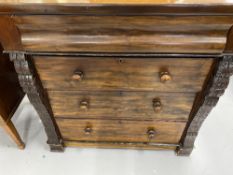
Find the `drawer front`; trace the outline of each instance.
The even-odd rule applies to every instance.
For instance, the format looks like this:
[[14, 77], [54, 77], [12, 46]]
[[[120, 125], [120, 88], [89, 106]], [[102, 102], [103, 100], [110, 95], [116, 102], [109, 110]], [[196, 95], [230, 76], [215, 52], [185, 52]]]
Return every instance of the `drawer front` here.
[[195, 96], [194, 94], [165, 93], [143, 92], [85, 92], [87, 91], [79, 92], [70, 92], [48, 91], [49, 96], [51, 105], [55, 116], [65, 118], [103, 118], [107, 119], [114, 118], [146, 120], [157, 119], [161, 119], [168, 120], [166, 119], [179, 120], [187, 120], [189, 116]]
[[170, 122], [144, 121], [144, 122], [131, 121], [117, 120], [101, 120], [69, 119], [55, 119], [61, 132], [62, 136], [64, 140], [83, 141], [104, 141], [127, 142], [146, 142], [169, 143], [178, 143], [182, 135], [186, 123]]
[[[56, 51], [63, 52], [115, 52], [144, 53], [149, 52], [156, 53], [222, 53], [225, 47], [226, 43], [227, 34], [232, 25], [233, 21], [232, 16], [224, 16], [218, 15], [214, 16], [206, 15], [182, 16], [177, 15], [157, 16], [159, 15], [140, 16], [142, 10], [139, 10], [137, 15], [127, 16], [129, 15], [117, 16], [125, 7], [118, 6], [118, 10], [114, 6], [113, 15], [96, 15], [96, 10], [94, 16], [86, 15], [27, 15], [11, 16], [19, 30], [22, 37], [22, 43], [25, 50], [30, 51], [43, 51], [52, 52]], [[109, 12], [108, 6], [103, 8]]]
[[179, 59], [169, 58], [158, 59], [146, 58], [135, 59], [125, 58], [95, 58], [73, 57], [49, 57], [35, 56], [34, 59], [35, 64], [40, 77], [45, 88], [52, 90], [135, 90], [177, 92], [196, 92], [201, 90], [204, 82], [213, 64], [213, 59], [193, 59], [183, 58]]

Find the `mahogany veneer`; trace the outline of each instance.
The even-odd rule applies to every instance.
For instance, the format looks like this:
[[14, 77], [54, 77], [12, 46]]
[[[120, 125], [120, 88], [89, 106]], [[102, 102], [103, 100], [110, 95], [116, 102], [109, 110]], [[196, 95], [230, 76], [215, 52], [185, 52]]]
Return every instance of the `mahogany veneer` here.
[[233, 4], [223, 1], [205, 1], [197, 4], [193, 1], [184, 1], [185, 4], [177, 4], [166, 1], [139, 1], [127, 1], [127, 5], [122, 1], [109, 1], [114, 4], [108, 4], [103, 1], [78, 1], [82, 4], [57, 3], [51, 4], [47, 1], [36, 4], [27, 4], [26, 0], [16, 4], [9, 3], [0, 6], [0, 41], [4, 49], [14, 63], [21, 85], [40, 116], [48, 136], [48, 143], [53, 151], [62, 151], [64, 146], [84, 146], [151, 149], [175, 149], [178, 155], [190, 155], [199, 129], [210, 111], [217, 103], [228, 84], [229, 78], [233, 73]]

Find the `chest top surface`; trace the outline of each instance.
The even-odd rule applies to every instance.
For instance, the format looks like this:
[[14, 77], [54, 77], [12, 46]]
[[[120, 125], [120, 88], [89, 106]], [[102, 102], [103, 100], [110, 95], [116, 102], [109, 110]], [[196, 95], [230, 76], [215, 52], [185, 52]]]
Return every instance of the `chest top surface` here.
[[58, 4], [67, 3], [79, 3], [98, 4], [232, 4], [233, 2], [233, 0], [1, 0], [0, 3], [23, 3], [21, 4], [28, 3], [37, 3], [41, 4], [52, 3]]
[[38, 3], [42, 4], [53, 3], [57, 4], [70, 3], [75, 3], [96, 4], [233, 4], [233, 0], [0, 0], [0, 3], [23, 3], [21, 4], [28, 3]]

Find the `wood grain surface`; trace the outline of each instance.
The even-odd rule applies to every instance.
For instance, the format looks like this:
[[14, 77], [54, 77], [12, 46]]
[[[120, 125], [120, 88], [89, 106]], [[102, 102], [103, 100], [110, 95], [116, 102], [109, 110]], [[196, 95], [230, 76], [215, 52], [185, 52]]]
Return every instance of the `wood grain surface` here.
[[125, 143], [119, 142], [105, 142], [87, 141], [76, 141], [64, 140], [64, 145], [67, 147], [71, 147], [88, 148], [94, 148], [115, 149], [128, 149], [145, 150], [175, 150], [177, 146], [172, 146], [166, 145], [162, 146], [158, 145], [151, 145], [147, 143], [141, 143], [143, 142], [138, 143], [126, 142]]
[[[84, 120], [76, 119], [55, 119], [59, 127], [64, 140], [85, 141], [119, 141], [125, 142], [123, 141], [130, 142], [147, 142], [170, 143], [178, 143], [179, 141], [185, 126], [185, 123], [171, 122], [148, 121], [142, 122], [133, 121], [117, 120], [92, 120], [82, 119]], [[155, 137], [150, 140], [149, 141], [147, 131], [152, 128], [156, 131]], [[91, 127], [93, 131], [89, 134], [85, 134], [85, 127]]]
[[[32, 15], [62, 15], [95, 15], [93, 16], [100, 15], [104, 15], [104, 16], [108, 15], [115, 16], [119, 15], [130, 16], [128, 15], [135, 16], [152, 16], [154, 15], [159, 16], [163, 15], [168, 16], [190, 16], [190, 15], [194, 16], [198, 15], [199, 16], [232, 16], [233, 5], [227, 4], [225, 1], [219, 0], [223, 3], [219, 4], [204, 4], [202, 3], [198, 5], [184, 4], [164, 4], [159, 5], [147, 4], [136, 5], [132, 4], [101, 4], [103, 5], [95, 4], [65, 4], [36, 3], [38, 4], [24, 3], [23, 5], [19, 3], [2, 3], [0, 7], [0, 14], [9, 15], [27, 15], [25, 14]], [[169, 0], [169, 3], [172, 2]]]
[[81, 3], [88, 4], [152, 4], [150, 5], [155, 4], [232, 4], [233, 2], [229, 0], [181, 0], [183, 1], [177, 0], [0, 0], [0, 3], [13, 4], [17, 3], [23, 5], [27, 4], [28, 3], [34, 3], [34, 5], [39, 4], [59, 4], [63, 5], [65, 3], [69, 4], [70, 3], [77, 4]]
[[[34, 61], [39, 75], [44, 87], [50, 90], [70, 90], [74, 91], [83, 90], [128, 90], [151, 91], [174, 92], [195, 92], [200, 91], [207, 75], [208, 74], [213, 63], [213, 59], [187, 59], [183, 58], [177, 59], [173, 58], [161, 59], [137, 58], [139, 59], [115, 58], [103, 58], [67, 57], [52, 57], [34, 56]], [[162, 83], [160, 80], [160, 72], [166, 70], [172, 75], [172, 80], [166, 83]], [[85, 73], [82, 81], [73, 80], [72, 76], [77, 69]]]
[[28, 51], [39, 52], [135, 52], [178, 53], [223, 53], [226, 44], [228, 31], [232, 25], [233, 19], [231, 16], [152, 16], [148, 17], [144, 16], [112, 16], [114, 15], [100, 16], [96, 15], [90, 16], [58, 15], [38, 15], [32, 16], [25, 15], [21, 16], [13, 16], [12, 18], [15, 24], [18, 28], [21, 34], [23, 48]]
[[[87, 118], [106, 119], [110, 119], [114, 118], [117, 119], [142, 120], [150, 120], [154, 119], [161, 120], [172, 120], [187, 121], [190, 113], [195, 96], [195, 94], [164, 93], [148, 92], [89, 92], [85, 91], [81, 92], [69, 92], [49, 91], [48, 93], [53, 112], [56, 117], [69, 118]], [[155, 112], [153, 106], [153, 99], [159, 98], [162, 104], [162, 110], [159, 112]], [[79, 103], [83, 101], [88, 101], [88, 109], [81, 109]]]

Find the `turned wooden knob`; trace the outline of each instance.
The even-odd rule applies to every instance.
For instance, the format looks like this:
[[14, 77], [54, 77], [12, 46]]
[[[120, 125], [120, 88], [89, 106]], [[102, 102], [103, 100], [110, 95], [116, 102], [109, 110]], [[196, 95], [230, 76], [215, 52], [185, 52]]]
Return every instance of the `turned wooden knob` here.
[[153, 129], [148, 129], [147, 133], [148, 137], [149, 140], [154, 138], [156, 134], [156, 131]]
[[162, 108], [162, 104], [159, 98], [155, 98], [154, 100], [153, 98], [153, 107], [155, 112], [157, 113], [161, 112]]
[[87, 126], [84, 130], [84, 131], [86, 135], [90, 135], [92, 132], [92, 128], [89, 126]]
[[82, 71], [77, 70], [77, 72], [76, 70], [72, 76], [72, 79], [79, 81], [81, 81], [82, 80], [84, 75]]
[[87, 110], [89, 107], [89, 102], [85, 100], [84, 100], [80, 102], [80, 109], [85, 110]]
[[172, 78], [169, 72], [167, 71], [162, 71], [164, 72], [160, 72], [160, 81], [164, 83], [170, 81]]

